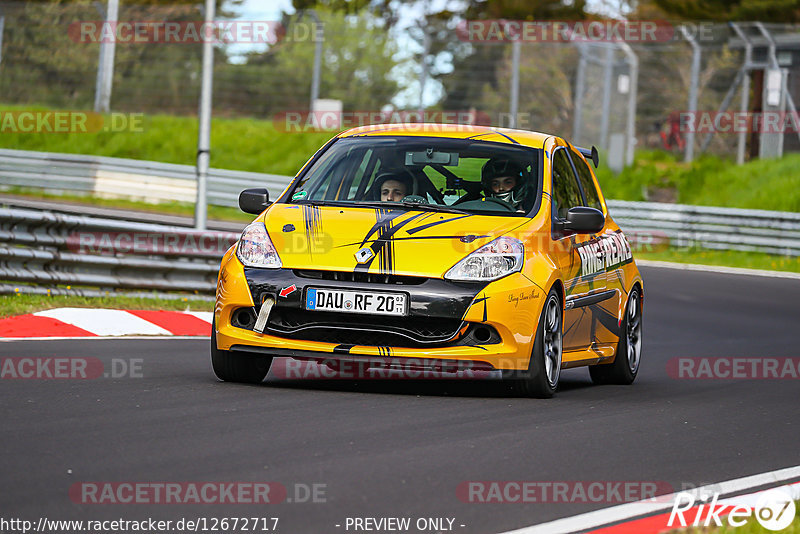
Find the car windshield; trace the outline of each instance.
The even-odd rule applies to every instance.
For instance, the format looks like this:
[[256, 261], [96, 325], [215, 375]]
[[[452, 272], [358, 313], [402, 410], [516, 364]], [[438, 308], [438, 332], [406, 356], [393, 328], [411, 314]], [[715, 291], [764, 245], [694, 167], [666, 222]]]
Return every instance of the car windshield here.
[[520, 216], [530, 213], [539, 195], [541, 150], [473, 140], [424, 137], [382, 137], [368, 136], [339, 139], [317, 159], [289, 193], [286, 202], [373, 207], [401, 208]]

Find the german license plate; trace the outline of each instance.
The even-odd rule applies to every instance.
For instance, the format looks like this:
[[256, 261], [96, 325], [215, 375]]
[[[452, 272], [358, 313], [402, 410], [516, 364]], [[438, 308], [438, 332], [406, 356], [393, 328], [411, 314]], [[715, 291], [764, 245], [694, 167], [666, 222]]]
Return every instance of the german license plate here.
[[407, 295], [402, 293], [367, 292], [368, 291], [309, 288], [306, 293], [305, 306], [307, 310], [325, 311], [402, 316], [407, 315]]

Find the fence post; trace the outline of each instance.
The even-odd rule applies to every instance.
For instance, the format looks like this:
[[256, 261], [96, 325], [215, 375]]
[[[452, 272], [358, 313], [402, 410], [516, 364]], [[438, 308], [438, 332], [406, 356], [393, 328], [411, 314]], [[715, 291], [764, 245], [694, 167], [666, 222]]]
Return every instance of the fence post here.
[[2, 8], [0, 8], [0, 66], [2, 63], [2, 46], [3, 42], [4, 24], [5, 18], [3, 13], [2, 12]]
[[689, 93], [688, 100], [688, 112], [691, 114], [693, 125], [687, 133], [686, 138], [685, 155], [684, 162], [689, 163], [693, 162], [694, 151], [696, 119], [695, 114], [697, 110], [698, 89], [701, 54], [701, 49], [695, 38], [689, 34], [684, 25], [680, 25], [680, 29], [684, 37], [692, 47], [692, 58]]
[[517, 119], [519, 99], [519, 80], [520, 58], [520, 51], [521, 45], [520, 40], [521, 36], [518, 36], [518, 38], [512, 42], [512, 70], [510, 102], [510, 107], [509, 111], [510, 115], [509, 126], [511, 128], [517, 128]]
[[[115, 49], [115, 38], [110, 40], [101, 42], [99, 56], [94, 107], [94, 111], [100, 113], [108, 113], [110, 110], [110, 100], [112, 91], [114, 67]], [[108, 25], [112, 31], [113, 35], [116, 36], [116, 29], [118, 18], [119, 0], [108, 0], [108, 4], [104, 24]]]
[[[312, 19], [315, 26], [314, 29], [315, 50], [313, 63], [312, 80], [309, 110], [313, 112], [316, 109], [314, 103], [319, 97], [320, 75], [322, 50], [324, 41], [324, 29], [316, 12], [313, 8], [307, 11]], [[319, 35], [316, 34], [318, 29]]]
[[[736, 23], [730, 23], [730, 26], [743, 41], [745, 46], [745, 57], [743, 70], [742, 89], [740, 111], [743, 116], [747, 113], [749, 106], [750, 80], [749, 69], [752, 59], [752, 43], [745, 35]], [[737, 150], [737, 165], [743, 165], [745, 160], [746, 138], [747, 132], [743, 130], [738, 133]]]
[[610, 111], [612, 76], [614, 56], [614, 50], [613, 45], [606, 47], [605, 51], [604, 68], [603, 93], [602, 98], [602, 111], [600, 133], [600, 144], [603, 149], [608, 150], [609, 147], [608, 138], [610, 118]]
[[585, 89], [585, 72], [587, 60], [586, 59], [586, 47], [582, 44], [578, 42], [577, 47], [580, 55], [577, 70], [575, 91], [573, 101], [574, 112], [573, 119], [573, 125], [572, 142], [576, 145], [580, 144], [580, 136], [582, 128], [582, 119], [583, 97]]
[[628, 58], [630, 66], [630, 92], [628, 102], [626, 132], [625, 165], [632, 165], [634, 158], [634, 148], [636, 143], [635, 134], [635, 124], [637, 108], [638, 74], [639, 66], [638, 57], [631, 47], [625, 41], [620, 41], [619, 46]]

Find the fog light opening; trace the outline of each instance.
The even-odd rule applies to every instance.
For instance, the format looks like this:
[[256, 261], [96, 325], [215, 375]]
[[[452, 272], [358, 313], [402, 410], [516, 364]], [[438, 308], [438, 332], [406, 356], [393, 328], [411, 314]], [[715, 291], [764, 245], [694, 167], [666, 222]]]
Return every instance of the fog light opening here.
[[256, 321], [256, 316], [252, 309], [248, 308], [240, 308], [233, 313], [232, 320], [233, 325], [240, 328], [251, 330], [254, 326]]
[[477, 327], [473, 333], [474, 338], [478, 341], [483, 343], [489, 341], [491, 338], [491, 332], [488, 328], [484, 327]]

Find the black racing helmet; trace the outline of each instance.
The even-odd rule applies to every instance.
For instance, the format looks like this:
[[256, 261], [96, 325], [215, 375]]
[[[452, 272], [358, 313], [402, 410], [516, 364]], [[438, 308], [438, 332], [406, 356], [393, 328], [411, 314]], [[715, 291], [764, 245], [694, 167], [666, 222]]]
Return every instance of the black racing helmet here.
[[[526, 179], [522, 167], [514, 161], [504, 158], [492, 158], [484, 164], [481, 173], [481, 182], [486, 196], [500, 199], [509, 203], [515, 206], [519, 205], [525, 198], [527, 191]], [[509, 191], [502, 193], [495, 193], [492, 189], [491, 184], [493, 179], [506, 177], [513, 177], [517, 180], [515, 186]]]

